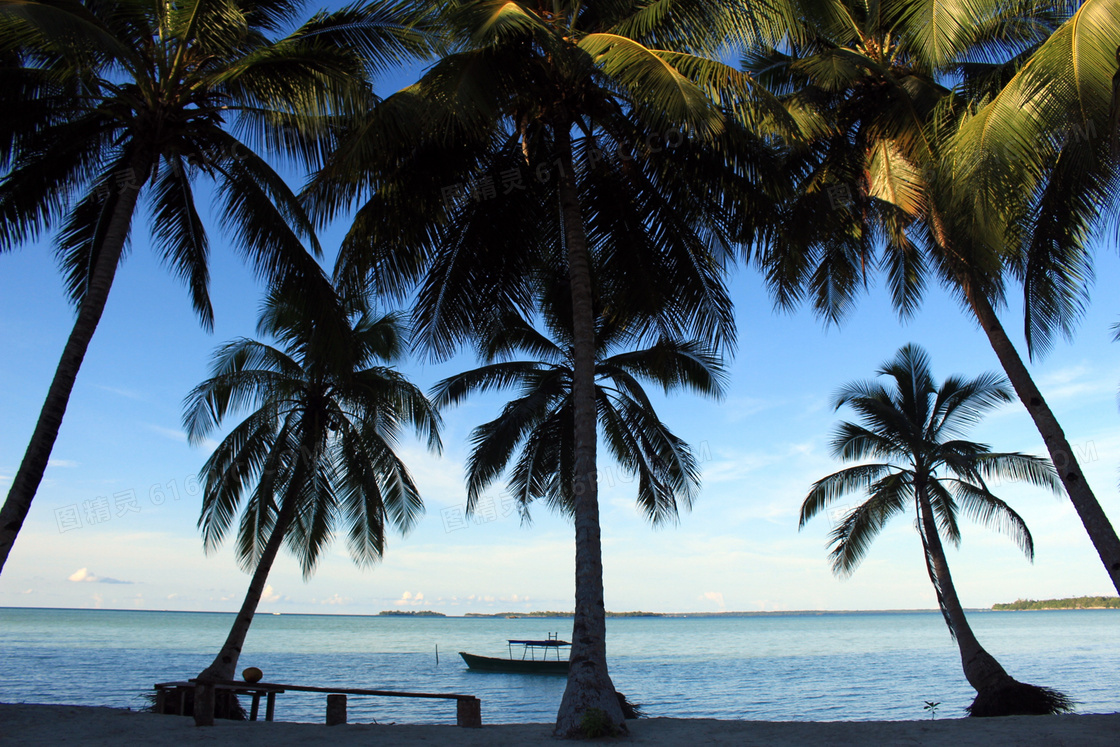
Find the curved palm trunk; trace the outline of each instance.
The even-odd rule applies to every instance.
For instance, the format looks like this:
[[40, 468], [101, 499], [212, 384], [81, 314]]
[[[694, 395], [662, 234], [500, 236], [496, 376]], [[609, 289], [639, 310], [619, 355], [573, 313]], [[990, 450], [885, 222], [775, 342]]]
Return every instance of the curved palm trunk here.
[[[225, 642], [212, 663], [198, 675], [198, 680], [229, 680], [234, 679], [240, 654], [266, 584], [269, 573], [281, 546], [295, 512], [294, 496], [284, 501], [272, 531], [255, 569], [243, 603]], [[299, 485], [293, 480], [292, 485]]]
[[79, 309], [77, 318], [66, 343], [30, 441], [0, 513], [0, 573], [2, 571], [41, 482], [60, 428], [76, 378], [91, 340], [101, 319], [129, 231], [141, 188], [147, 180], [152, 164], [151, 156], [140, 155], [132, 159], [133, 174], [138, 175], [133, 183], [115, 192], [116, 203]]
[[559, 194], [568, 259], [573, 312], [573, 373], [572, 392], [574, 431], [575, 604], [569, 676], [557, 717], [555, 733], [558, 737], [583, 736], [582, 719], [590, 709], [600, 709], [623, 732], [625, 727], [622, 711], [607, 669], [603, 572], [596, 476], [596, 416], [594, 386], [595, 338], [590, 260], [575, 176], [569, 123], [562, 121], [556, 125], [556, 141], [560, 163]]
[[980, 293], [974, 292], [970, 283], [964, 280], [961, 284], [965, 296], [1015, 390], [1027, 409], [1044, 441], [1050, 457], [1071, 500], [1116, 590], [1120, 594], [1120, 539], [1084, 477], [1073, 450], [1055, 416], [1048, 406], [1006, 333], [989, 301]]
[[966, 709], [971, 717], [984, 717], [1018, 715], [1045, 715], [1072, 711], [1074, 703], [1068, 696], [1055, 690], [1017, 681], [979, 644], [968, 623], [954, 587], [929, 501], [924, 489], [917, 489], [923, 545], [926, 551], [927, 569], [937, 592], [939, 604], [959, 648], [964, 674], [977, 693], [976, 699]]
[[[198, 680], [233, 680], [237, 670], [237, 660], [241, 659], [241, 650], [256, 612], [256, 606], [260, 605], [265, 583], [269, 580], [269, 574], [292, 519], [296, 514], [296, 496], [288, 496], [280, 507], [280, 512], [262, 552], [249, 583], [249, 590], [245, 592], [245, 598], [221, 649], [211, 664], [198, 674]], [[302, 458], [289, 487], [299, 485], [298, 478], [302, 470]]]
[[923, 541], [927, 554], [927, 569], [934, 584], [940, 605], [959, 648], [964, 673], [971, 686], [979, 693], [1015, 683], [998, 662], [979, 644], [968, 623], [953, 584], [943, 547], [940, 541], [932, 510], [924, 491], [920, 491], [918, 498]]

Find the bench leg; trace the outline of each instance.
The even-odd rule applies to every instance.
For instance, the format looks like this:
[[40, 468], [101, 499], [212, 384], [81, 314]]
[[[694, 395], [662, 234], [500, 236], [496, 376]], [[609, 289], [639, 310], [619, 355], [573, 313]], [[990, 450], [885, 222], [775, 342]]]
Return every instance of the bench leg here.
[[252, 721], [256, 721], [258, 717], [260, 698], [260, 692], [255, 692], [252, 694], [251, 709], [249, 720]]
[[166, 714], [167, 700], [167, 692], [161, 688], [156, 690], [155, 702], [154, 709], [157, 714]]
[[266, 698], [266, 721], [273, 722], [276, 692], [268, 692]]
[[481, 714], [481, 708], [480, 699], [473, 697], [468, 698], [461, 698], [457, 700], [457, 726], [461, 727], [478, 728], [482, 727]]
[[327, 700], [325, 722], [327, 726], [342, 724], [346, 724], [347, 720], [347, 696], [344, 694], [327, 694]]

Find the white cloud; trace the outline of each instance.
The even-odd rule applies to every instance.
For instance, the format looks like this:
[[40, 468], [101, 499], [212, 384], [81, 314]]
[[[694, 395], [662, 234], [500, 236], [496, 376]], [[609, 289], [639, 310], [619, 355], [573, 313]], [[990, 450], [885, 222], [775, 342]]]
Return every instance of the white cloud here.
[[336, 593], [329, 598], [322, 600], [318, 603], [326, 605], [348, 605], [352, 600], [348, 597], [342, 597], [340, 594]]
[[702, 593], [702, 598], [715, 603], [718, 607], [720, 611], [724, 611], [726, 608], [723, 593], [719, 592], [710, 591]]
[[268, 584], [262, 592], [260, 602], [263, 603], [269, 603], [278, 601], [282, 599], [282, 595], [276, 593], [271, 584]]
[[419, 592], [414, 595], [410, 592], [406, 590], [399, 599], [398, 599], [392, 603], [396, 606], [417, 606], [423, 604], [424, 596], [423, 592]]
[[72, 469], [80, 466], [78, 462], [73, 460], [57, 459], [50, 459], [48, 462], [48, 467], [63, 468], [68, 468]]
[[729, 422], [738, 422], [762, 412], [784, 406], [788, 403], [784, 400], [779, 398], [760, 398], [748, 396], [744, 397], [729, 397], [723, 403], [721, 409], [724, 418]]
[[1082, 399], [1100, 397], [1110, 397], [1115, 391], [1115, 378], [1112, 371], [1100, 372], [1086, 365], [1081, 364], [1052, 371], [1041, 377], [1039, 387], [1047, 400], [1051, 402], [1070, 399]]
[[118, 584], [131, 584], [135, 582], [121, 580], [109, 577], [100, 577], [90, 572], [88, 568], [82, 567], [69, 576], [68, 580], [72, 582], [91, 583]]
[[146, 400], [146, 397], [142, 394], [134, 390], [118, 388], [95, 384], [94, 386], [99, 389], [130, 399], [142, 401]]
[[[188, 437], [186, 433], [179, 429], [169, 428], [153, 424], [145, 424], [148, 429], [170, 440], [180, 443], [188, 443]], [[211, 451], [217, 448], [219, 441], [209, 438], [205, 438], [198, 446], [205, 451]]]
[[186, 443], [188, 439], [187, 435], [184, 431], [177, 429], [169, 428], [153, 424], [146, 424], [146, 427], [150, 430], [171, 440], [182, 443]]

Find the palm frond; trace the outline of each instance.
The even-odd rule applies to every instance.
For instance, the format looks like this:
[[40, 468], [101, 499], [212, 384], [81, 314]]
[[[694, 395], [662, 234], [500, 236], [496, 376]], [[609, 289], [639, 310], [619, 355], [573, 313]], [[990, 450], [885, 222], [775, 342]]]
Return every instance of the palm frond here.
[[612, 370], [616, 369], [648, 379], [660, 385], [666, 393], [678, 388], [686, 388], [703, 395], [719, 398], [723, 395], [726, 379], [726, 374], [721, 358], [699, 341], [683, 341], [662, 339], [655, 345], [647, 349], [622, 353], [603, 359], [597, 368], [601, 374], [611, 375]]
[[[498, 390], [520, 384], [539, 381], [541, 374], [547, 371], [548, 367], [536, 362], [511, 361], [493, 364], [457, 374], [442, 380], [434, 386], [431, 394], [433, 403], [440, 408], [457, 405], [472, 394], [493, 390]], [[559, 371], [553, 366], [553, 371]]]
[[211, 331], [213, 327], [213, 311], [209, 297], [208, 242], [204, 226], [196, 208], [186, 164], [180, 157], [169, 159], [168, 168], [154, 181], [152, 190], [154, 234], [161, 244], [163, 261], [188, 285], [194, 308], [205, 328]]
[[901, 472], [892, 472], [881, 477], [871, 484], [869, 497], [866, 501], [851, 510], [830, 533], [830, 556], [833, 572], [840, 576], [848, 576], [858, 567], [874, 539], [893, 516], [904, 511], [912, 497], [913, 489], [908, 474]]
[[947, 481], [952, 490], [958, 504], [969, 518], [986, 527], [1006, 535], [1011, 538], [1031, 561], [1034, 557], [1034, 545], [1032, 536], [1022, 517], [1007, 504], [985, 488], [962, 480]]
[[895, 471], [888, 463], [860, 465], [844, 469], [816, 481], [804, 501], [800, 510], [799, 529], [803, 528], [809, 520], [841, 498], [852, 493], [869, 491], [872, 485]]
[[712, 137], [723, 130], [723, 122], [719, 110], [698, 86], [674, 66], [657, 50], [652, 50], [627, 37], [605, 33], [592, 33], [579, 40], [579, 48], [591, 56], [604, 73], [625, 89], [632, 91], [631, 101], [649, 120], [655, 128], [675, 126], [692, 130], [705, 137]]

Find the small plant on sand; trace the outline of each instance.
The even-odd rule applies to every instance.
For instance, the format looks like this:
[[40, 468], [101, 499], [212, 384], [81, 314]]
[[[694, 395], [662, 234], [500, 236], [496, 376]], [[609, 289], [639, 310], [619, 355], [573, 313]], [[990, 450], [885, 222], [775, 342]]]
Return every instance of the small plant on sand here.
[[590, 708], [583, 714], [580, 724], [585, 738], [592, 739], [602, 737], [615, 737], [618, 733], [618, 728], [611, 718], [604, 710], [596, 708]]
[[930, 712], [931, 720], [935, 720], [936, 716], [937, 709], [941, 702], [924, 701], [925, 705], [924, 704], [923, 710]]

